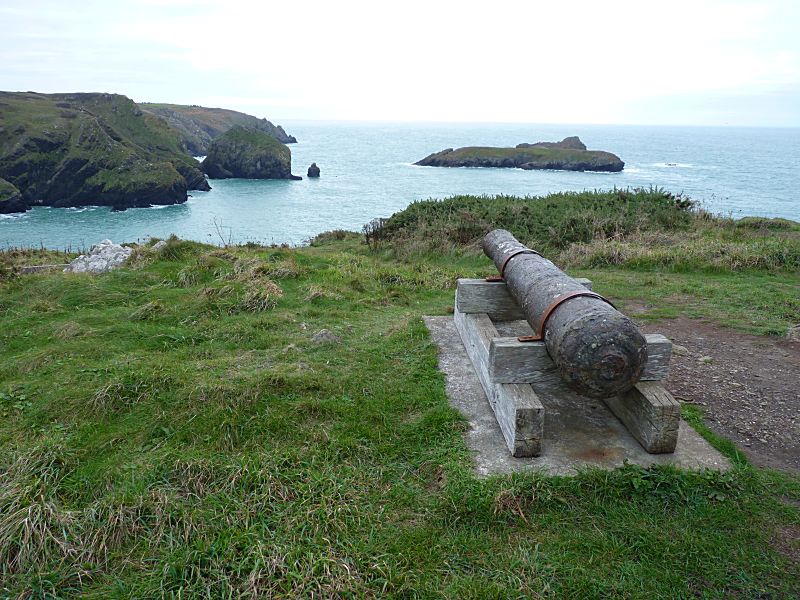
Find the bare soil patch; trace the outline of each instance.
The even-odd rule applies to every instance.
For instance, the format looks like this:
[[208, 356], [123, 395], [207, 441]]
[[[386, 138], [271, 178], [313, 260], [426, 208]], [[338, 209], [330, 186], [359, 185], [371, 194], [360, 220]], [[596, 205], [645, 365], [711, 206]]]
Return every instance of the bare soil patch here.
[[[754, 464], [800, 473], [800, 343], [782, 339], [756, 336], [721, 327], [711, 323], [682, 317], [655, 323], [639, 324], [646, 333], [662, 333], [682, 348], [675, 348], [666, 387], [678, 400], [696, 404], [705, 411], [709, 427], [717, 433], [735, 442]], [[636, 311], [629, 311], [635, 319]]]

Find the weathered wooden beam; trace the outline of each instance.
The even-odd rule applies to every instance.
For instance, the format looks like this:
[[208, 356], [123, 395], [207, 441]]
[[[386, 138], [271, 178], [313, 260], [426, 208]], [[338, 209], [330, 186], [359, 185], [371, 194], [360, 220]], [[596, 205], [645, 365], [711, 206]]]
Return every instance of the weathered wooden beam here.
[[587, 296], [585, 288], [564, 273], [548, 260], [524, 246], [507, 231], [498, 229], [487, 234], [483, 241], [484, 252], [494, 261], [503, 276], [510, 294], [516, 300], [530, 325], [544, 339], [548, 352], [566, 383], [581, 394], [595, 398], [604, 398], [626, 392], [640, 379], [647, 356], [647, 346], [645, 340], [634, 323], [599, 296]]
[[647, 342], [647, 360], [645, 364], [642, 376], [640, 381], [662, 381], [668, 378], [672, 351], [672, 342], [662, 334], [645, 334], [645, 338]]
[[496, 337], [491, 340], [489, 351], [489, 377], [493, 382], [502, 383], [548, 383], [555, 384], [561, 381], [560, 375], [556, 366], [548, 354], [544, 342], [521, 342], [515, 337]]
[[[497, 383], [538, 383], [551, 382], [560, 377], [556, 366], [547, 352], [544, 342], [520, 342], [517, 337], [498, 337], [491, 340], [489, 354], [489, 373], [491, 380]], [[669, 369], [672, 343], [662, 334], [645, 334], [647, 346], [647, 358], [640, 381], [658, 381], [666, 379]]]
[[494, 321], [507, 321], [524, 319], [524, 315], [516, 302], [509, 293], [505, 282], [489, 282], [483, 279], [459, 279], [457, 283], [456, 310], [468, 314], [486, 313]]
[[493, 383], [488, 374], [488, 358], [491, 339], [497, 336], [497, 331], [486, 313], [465, 314], [457, 309], [454, 314], [454, 322], [496, 417], [506, 443], [513, 457], [526, 457], [537, 456], [541, 453], [544, 423], [544, 408], [532, 387], [527, 384]]
[[680, 404], [660, 383], [652, 381], [638, 383], [625, 393], [604, 399], [605, 403], [614, 415], [621, 421], [647, 452], [655, 454], [675, 452], [681, 411]]
[[[492, 282], [481, 279], [469, 279], [463, 278], [458, 280], [457, 287], [458, 291], [456, 308], [465, 313], [487, 313], [492, 320], [501, 321], [524, 320], [525, 316], [516, 301], [510, 294], [504, 281]], [[579, 284], [588, 290], [592, 290], [592, 281], [586, 278], [572, 278]]]

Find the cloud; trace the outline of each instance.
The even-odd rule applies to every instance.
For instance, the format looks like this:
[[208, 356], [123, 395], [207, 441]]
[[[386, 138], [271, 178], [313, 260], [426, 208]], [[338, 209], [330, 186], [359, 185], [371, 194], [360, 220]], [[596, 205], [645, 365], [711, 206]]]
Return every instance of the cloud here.
[[[137, 99], [209, 103], [215, 99], [231, 99], [236, 107], [280, 118], [311, 118], [558, 122], [685, 122], [698, 116], [683, 100], [671, 106], [665, 99], [711, 96], [773, 94], [800, 83], [800, 43], [795, 38], [800, 13], [791, 2], [722, 2], [715, 0], [677, 1], [659, 4], [627, 1], [612, 3], [468, 2], [407, 0], [403, 3], [347, 2], [187, 2], [180, 0], [89, 4], [85, 11], [66, 10], [61, 3], [12, 2], [0, 10], [11, 34], [0, 40], [0, 78], [13, 88], [52, 91], [55, 84], [73, 89], [108, 85]], [[786, 113], [787, 122], [800, 123], [800, 108]]]

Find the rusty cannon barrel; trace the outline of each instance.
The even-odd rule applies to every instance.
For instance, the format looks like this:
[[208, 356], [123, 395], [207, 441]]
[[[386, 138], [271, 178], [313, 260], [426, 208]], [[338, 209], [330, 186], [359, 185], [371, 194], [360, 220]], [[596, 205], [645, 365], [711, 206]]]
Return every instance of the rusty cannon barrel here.
[[490, 232], [483, 239], [483, 250], [496, 264], [509, 291], [516, 301], [536, 334], [532, 339], [542, 339], [563, 380], [576, 391], [593, 398], [606, 398], [627, 391], [638, 382], [647, 358], [647, 343], [634, 323], [601, 296], [589, 291], [535, 251], [525, 247], [506, 230], [497, 229]]

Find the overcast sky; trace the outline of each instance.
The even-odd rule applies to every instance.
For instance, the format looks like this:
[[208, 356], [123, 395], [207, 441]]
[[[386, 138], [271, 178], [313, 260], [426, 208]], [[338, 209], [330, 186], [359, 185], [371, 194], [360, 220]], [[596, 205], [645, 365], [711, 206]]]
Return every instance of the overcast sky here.
[[0, 11], [0, 90], [119, 92], [135, 99], [233, 108], [275, 120], [309, 119], [800, 126], [800, 1], [741, 2], [708, 0], [552, 2], [490, 0], [369, 2], [284, 0], [277, 2], [150, 0], [128, 1], [77, 1], [2, 0]]

